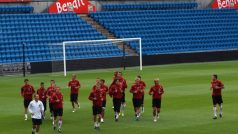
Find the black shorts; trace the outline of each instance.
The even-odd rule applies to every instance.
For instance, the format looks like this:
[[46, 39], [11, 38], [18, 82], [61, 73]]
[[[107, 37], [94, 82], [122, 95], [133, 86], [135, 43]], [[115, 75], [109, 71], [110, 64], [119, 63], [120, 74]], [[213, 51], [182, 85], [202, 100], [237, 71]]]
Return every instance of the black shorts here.
[[58, 108], [60, 109], [54, 109], [53, 113], [54, 111], [54, 117], [61, 116], [63, 116], [63, 108]]
[[78, 94], [71, 94], [70, 97], [70, 101], [73, 102], [77, 102], [78, 100]]
[[32, 124], [35, 125], [41, 125], [42, 123], [42, 119], [38, 119], [32, 118]]
[[48, 110], [47, 109], [47, 105], [46, 101], [42, 101], [42, 102], [44, 106], [44, 111]]
[[102, 107], [94, 106], [92, 107], [93, 113], [93, 115], [101, 114], [102, 112]]
[[153, 99], [152, 102], [152, 107], [161, 108], [161, 99]]
[[212, 96], [213, 104], [214, 105], [218, 104], [222, 104], [223, 102], [222, 96]]
[[30, 104], [31, 100], [25, 100], [24, 98], [24, 107], [27, 108], [28, 108], [29, 104]]
[[136, 107], [141, 107], [142, 101], [142, 99], [134, 99], [132, 100], [133, 102], [133, 106]]
[[51, 113], [52, 113], [54, 109], [53, 108], [53, 104], [49, 102], [49, 108]]
[[114, 112], [115, 112], [119, 113], [120, 111], [121, 103], [121, 99], [113, 98], [113, 100]]
[[106, 101], [105, 99], [102, 103], [102, 108], [106, 108]]
[[121, 93], [123, 94], [121, 101], [121, 103], [125, 103], [125, 92]]

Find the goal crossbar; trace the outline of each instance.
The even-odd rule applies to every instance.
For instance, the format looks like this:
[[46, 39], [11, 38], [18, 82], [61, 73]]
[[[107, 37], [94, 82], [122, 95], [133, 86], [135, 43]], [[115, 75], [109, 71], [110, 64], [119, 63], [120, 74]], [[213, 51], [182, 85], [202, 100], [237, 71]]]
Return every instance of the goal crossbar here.
[[70, 43], [78, 43], [97, 42], [113, 41], [134, 41], [138, 40], [139, 42], [139, 51], [140, 55], [139, 53], [140, 65], [140, 70], [142, 70], [142, 49], [141, 38], [123, 38], [119, 39], [108, 39], [96, 40], [92, 40], [76, 41], [67, 41], [63, 42], [63, 53], [64, 69], [64, 76], [68, 75], [66, 73], [66, 46]]

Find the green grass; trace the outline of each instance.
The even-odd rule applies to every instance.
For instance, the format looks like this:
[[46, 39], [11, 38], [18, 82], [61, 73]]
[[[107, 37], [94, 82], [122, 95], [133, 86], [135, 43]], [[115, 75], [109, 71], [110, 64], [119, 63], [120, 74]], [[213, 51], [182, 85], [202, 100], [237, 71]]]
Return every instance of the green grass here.
[[[140, 121], [134, 121], [131, 99], [132, 95], [127, 91], [126, 95], [127, 99], [127, 105], [124, 118], [120, 118], [119, 122], [114, 122], [113, 116], [112, 103], [110, 98], [108, 97], [105, 121], [99, 132], [93, 129], [92, 113], [91, 108], [91, 103], [87, 98], [92, 87], [97, 77], [104, 78], [107, 84], [111, 83], [113, 73], [113, 69], [107, 70], [100, 70], [80, 71], [76, 72], [80, 81], [82, 86], [79, 99], [81, 103], [81, 109], [74, 113], [71, 112], [71, 106], [69, 100], [69, 91], [66, 87], [67, 83], [70, 79], [70, 73], [66, 78], [61, 75], [44, 74], [30, 75], [27, 77], [36, 89], [41, 81], [45, 82], [48, 87], [50, 79], [55, 79], [58, 86], [60, 86], [64, 95], [64, 100], [63, 133], [68, 134], [74, 134], [78, 133], [85, 134], [92, 134], [96, 133], [107, 134], [128, 134], [132, 133], [137, 134], [187, 134], [205, 134], [209, 133], [222, 134], [233, 134], [237, 133], [238, 127], [238, 107], [237, 103], [238, 89], [238, 61], [230, 61], [226, 62], [215, 62], [207, 63], [185, 64], [180, 64], [144, 67], [142, 73], [136, 68], [129, 68], [123, 72], [130, 88], [137, 74], [141, 74], [143, 79], [147, 85], [147, 91], [153, 83], [153, 79], [159, 77], [165, 89], [165, 93], [163, 97], [162, 104], [161, 118], [156, 124], [152, 120], [151, 98], [147, 93], [145, 97], [145, 112]], [[23, 116], [23, 101], [19, 94], [21, 86], [24, 78], [20, 76], [6, 76], [0, 78], [0, 134], [26, 134], [31, 132], [31, 120], [24, 121]], [[215, 120], [212, 120], [212, 108], [211, 91], [209, 91], [211, 74], [217, 73], [219, 77], [225, 84], [225, 89], [223, 92], [224, 106], [224, 118]], [[51, 120], [49, 120], [49, 113], [47, 110], [47, 118], [43, 123], [41, 130], [41, 134], [46, 134], [57, 133], [52, 130]]]

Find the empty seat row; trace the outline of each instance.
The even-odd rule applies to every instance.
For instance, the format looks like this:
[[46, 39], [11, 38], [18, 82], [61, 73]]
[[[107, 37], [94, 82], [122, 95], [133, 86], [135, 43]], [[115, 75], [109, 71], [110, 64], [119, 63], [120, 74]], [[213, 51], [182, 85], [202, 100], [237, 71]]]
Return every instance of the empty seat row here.
[[[106, 39], [106, 37], [99, 32], [89, 24], [74, 13], [50, 14], [46, 13], [38, 14], [6, 14], [0, 15], [1, 22], [0, 25], [1, 30], [0, 43], [0, 63], [13, 63], [22, 62], [23, 48], [23, 44], [25, 44], [25, 49], [24, 49], [27, 62], [41, 62], [53, 60], [63, 60], [63, 42], [68, 41], [95, 40]], [[66, 50], [67, 54], [65, 55], [71, 59], [92, 58], [109, 57], [120, 56], [122, 52], [116, 45], [110, 42], [106, 42], [109, 44], [104, 44], [100, 45], [100, 43], [94, 46], [95, 45], [85, 43], [81, 46], [82, 45], [67, 45]], [[35, 20], [41, 20], [39, 21], [33, 21]]]
[[178, 10], [143, 10], [127, 11], [123, 11], [105, 12], [100, 12], [100, 14], [97, 13], [99, 12], [90, 13], [91, 16], [94, 16], [102, 18], [106, 18], [131, 16], [144, 16], [152, 14], [155, 15], [159, 15], [163, 16], [165, 15], [170, 16], [182, 15], [222, 15], [226, 14], [228, 15], [232, 14], [236, 14], [235, 9], [234, 9], [228, 8], [230, 9], [200, 9], [192, 10], [194, 9]]
[[[217, 9], [213, 10], [209, 9], [191, 9], [187, 10], [139, 10], [103, 12], [90, 13], [90, 16], [119, 38], [142, 38], [142, 50], [144, 55], [151, 55], [169, 53], [181, 53], [203, 51], [212, 51], [238, 49], [238, 22], [237, 18], [238, 14], [236, 10], [232, 9]], [[139, 54], [139, 46], [138, 42], [128, 42], [127, 44]]]
[[195, 2], [162, 2], [158, 3], [151, 3], [153, 4], [148, 3], [132, 4], [106, 4], [102, 5], [102, 10], [107, 11], [111, 11], [128, 10], [136, 10], [141, 9], [139, 10], [144, 10], [149, 9], [147, 10], [156, 9], [164, 10], [171, 9], [192, 9], [197, 8], [198, 4]]
[[0, 6], [0, 14], [13, 13], [32, 13], [34, 9], [32, 6]]

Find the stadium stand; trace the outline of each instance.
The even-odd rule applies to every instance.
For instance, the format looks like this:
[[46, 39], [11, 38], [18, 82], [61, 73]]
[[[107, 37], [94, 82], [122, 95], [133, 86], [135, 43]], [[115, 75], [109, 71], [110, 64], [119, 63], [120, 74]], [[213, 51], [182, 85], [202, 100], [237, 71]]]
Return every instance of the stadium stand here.
[[129, 10], [164, 10], [181, 9], [194, 9], [198, 7], [198, 4], [195, 2], [162, 2], [164, 3], [160, 2], [162, 3], [157, 3], [149, 4], [151, 3], [137, 4], [106, 4], [102, 5], [102, 10], [105, 11], [112, 11]]
[[33, 0], [0, 0], [0, 3], [18, 3], [31, 2]]
[[[111, 32], [115, 34], [119, 38], [125, 38], [140, 37], [142, 38], [143, 52], [144, 55], [156, 55], [160, 54], [181, 53], [206, 51], [210, 51], [229, 50], [238, 49], [238, 12], [234, 9], [182, 9], [180, 10], [145, 10], [104, 12], [89, 13], [91, 14], [89, 15], [106, 28]], [[133, 43], [128, 44], [138, 52], [138, 45]]]
[[[22, 55], [23, 51], [23, 43], [26, 43], [25, 47], [26, 59], [27, 62], [37, 62], [57, 60], [63, 60], [62, 45], [55, 45], [62, 43], [63, 41], [84, 40], [88, 40], [103, 39], [107, 38], [100, 33], [90, 25], [88, 24], [74, 13], [51, 14], [43, 13], [39, 13], [37, 14], [0, 14], [0, 20], [1, 18], [0, 27], [1, 33], [0, 39], [1, 63], [17, 63], [23, 61]], [[123, 52], [115, 45], [111, 43], [107, 45], [99, 46], [90, 46], [70, 47], [67, 50], [67, 59], [81, 59], [85, 58], [108, 57], [112, 57], [117, 56]]]
[[19, 13], [17, 14], [22, 13], [32, 13], [34, 9], [32, 6], [0, 6], [0, 14], [10, 14]]

